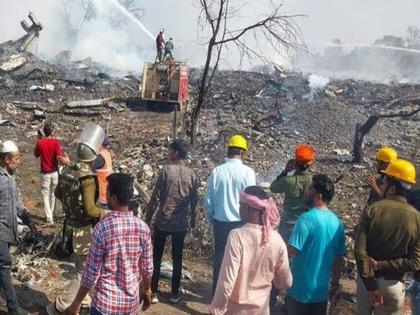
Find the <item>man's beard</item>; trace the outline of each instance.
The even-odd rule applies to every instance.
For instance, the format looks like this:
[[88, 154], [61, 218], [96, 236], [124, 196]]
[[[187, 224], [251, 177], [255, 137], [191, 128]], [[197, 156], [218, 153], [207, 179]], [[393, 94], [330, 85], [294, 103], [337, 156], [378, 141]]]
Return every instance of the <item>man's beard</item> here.
[[12, 167], [8, 166], [7, 169], [8, 173], [11, 175], [15, 175], [17, 169], [16, 167]]

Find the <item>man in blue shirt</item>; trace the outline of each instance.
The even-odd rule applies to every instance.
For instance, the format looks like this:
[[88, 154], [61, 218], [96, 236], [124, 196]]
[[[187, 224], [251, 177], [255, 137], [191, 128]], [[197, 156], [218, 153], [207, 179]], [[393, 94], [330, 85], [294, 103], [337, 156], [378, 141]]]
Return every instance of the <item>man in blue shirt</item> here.
[[[326, 315], [328, 295], [333, 294], [338, 290], [343, 263], [343, 257], [345, 253], [345, 237], [343, 224], [328, 206], [334, 195], [334, 183], [325, 175], [314, 175], [310, 186], [305, 193], [305, 199], [309, 209], [298, 218], [289, 241], [289, 256], [293, 257], [292, 264], [293, 285], [288, 291], [286, 302], [289, 315]], [[331, 281], [331, 293], [330, 290], [330, 279]]]
[[244, 165], [242, 161], [248, 148], [246, 139], [240, 135], [235, 135], [230, 140], [227, 153], [228, 158], [226, 159], [225, 163], [212, 170], [207, 182], [207, 190], [205, 198], [205, 208], [207, 217], [213, 225], [214, 235], [214, 241], [213, 282], [212, 292], [214, 293], [216, 287], [221, 265], [228, 236], [231, 230], [241, 225], [241, 218], [239, 212], [239, 195], [246, 187], [256, 185], [256, 179], [255, 172], [249, 167]]

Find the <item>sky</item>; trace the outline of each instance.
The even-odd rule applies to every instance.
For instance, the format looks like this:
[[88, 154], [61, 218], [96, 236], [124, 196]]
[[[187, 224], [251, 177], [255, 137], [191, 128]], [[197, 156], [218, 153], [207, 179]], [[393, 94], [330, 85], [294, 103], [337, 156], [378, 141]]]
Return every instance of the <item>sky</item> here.
[[[0, 16], [0, 42], [16, 38], [23, 33], [18, 21], [26, 17], [28, 11], [33, 11], [45, 25], [39, 42], [34, 49], [38, 53], [52, 57], [61, 50], [71, 48], [74, 58], [82, 58], [91, 56], [96, 60], [124, 70], [138, 68], [135, 64], [154, 58], [154, 42], [132, 23], [128, 21], [126, 29], [117, 31], [111, 29], [104, 19], [88, 25], [84, 25], [78, 42], [71, 42], [65, 33], [64, 24], [61, 13], [64, 7], [71, 7], [74, 25], [80, 25], [81, 16], [74, 4], [81, 0], [0, 0], [1, 7]], [[418, 14], [420, 10], [420, 0], [284, 0], [284, 13], [289, 14], [306, 14], [305, 18], [298, 18], [304, 38], [309, 42], [328, 42], [334, 38], [340, 38], [343, 43], [354, 44], [370, 43], [386, 34], [404, 36], [408, 25], [420, 25]], [[173, 36], [179, 54], [183, 59], [197, 64], [201, 62], [204, 50], [199, 44], [203, 42], [203, 34], [201, 29], [197, 27], [198, 0], [137, 0], [137, 4], [146, 10], [141, 22], [155, 35], [161, 27], [165, 28], [167, 37]], [[238, 0], [231, 0], [234, 5], [242, 7], [241, 18], [242, 23], [253, 21], [269, 9], [269, 0], [248, 1]], [[106, 11], [117, 11], [109, 0], [93, 0]], [[240, 22], [236, 19], [231, 27], [237, 27]], [[140, 51], [138, 47], [145, 47], [148, 49]], [[277, 4], [278, 0], [270, 0]]]

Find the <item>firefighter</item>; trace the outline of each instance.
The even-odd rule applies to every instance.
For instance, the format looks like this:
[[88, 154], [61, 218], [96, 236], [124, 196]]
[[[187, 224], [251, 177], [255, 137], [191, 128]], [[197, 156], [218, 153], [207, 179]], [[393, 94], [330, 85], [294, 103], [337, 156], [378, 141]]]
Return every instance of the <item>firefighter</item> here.
[[[59, 181], [56, 191], [56, 196], [62, 203], [65, 219], [63, 231], [62, 251], [74, 256], [74, 261], [76, 270], [76, 274], [69, 284], [56, 299], [56, 300], [47, 307], [47, 314], [52, 315], [63, 314], [68, 307], [70, 306], [76, 295], [80, 285], [80, 280], [83, 273], [83, 266], [88, 253], [91, 239], [91, 232], [93, 225], [106, 215], [108, 211], [95, 206], [99, 196], [99, 187], [96, 175], [91, 171], [92, 163], [96, 158], [105, 135], [103, 129], [97, 125], [89, 123], [85, 128], [77, 143], [77, 163], [70, 162], [70, 159], [65, 155], [59, 158], [61, 164], [66, 165], [59, 177]], [[81, 307], [90, 307], [90, 298], [88, 295], [83, 302]]]
[[165, 44], [165, 48], [164, 59], [168, 58], [166, 57], [169, 56], [171, 61], [172, 59], [173, 61], [173, 50], [174, 46], [173, 42], [173, 38], [169, 38], [169, 39]]
[[157, 52], [156, 61], [160, 63], [163, 61], [164, 52], [165, 46], [164, 29], [161, 29], [159, 33], [156, 38], [156, 44]]

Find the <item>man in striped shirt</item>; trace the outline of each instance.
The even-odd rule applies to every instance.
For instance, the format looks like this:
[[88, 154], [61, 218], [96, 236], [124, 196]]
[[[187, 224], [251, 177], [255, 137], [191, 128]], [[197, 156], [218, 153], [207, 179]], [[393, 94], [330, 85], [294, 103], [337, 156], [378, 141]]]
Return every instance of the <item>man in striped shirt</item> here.
[[82, 300], [88, 294], [89, 290], [94, 288], [95, 292], [90, 314], [119, 315], [133, 315], [138, 313], [140, 303], [143, 302], [143, 311], [151, 306], [151, 278], [153, 271], [153, 262], [151, 236], [148, 226], [129, 211], [128, 205], [133, 193], [133, 181], [130, 175], [119, 173], [108, 176], [107, 200], [112, 211], [101, 221], [94, 226], [92, 240], [81, 283], [77, 296], [68, 310], [70, 314], [78, 314]]

